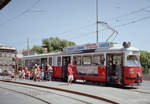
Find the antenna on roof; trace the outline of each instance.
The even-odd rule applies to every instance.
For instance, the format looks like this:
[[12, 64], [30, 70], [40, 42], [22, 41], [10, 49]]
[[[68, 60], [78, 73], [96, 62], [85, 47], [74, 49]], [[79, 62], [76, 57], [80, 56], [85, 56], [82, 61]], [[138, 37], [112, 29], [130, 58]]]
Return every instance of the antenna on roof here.
[[96, 43], [98, 43], [98, 0], [96, 0]]

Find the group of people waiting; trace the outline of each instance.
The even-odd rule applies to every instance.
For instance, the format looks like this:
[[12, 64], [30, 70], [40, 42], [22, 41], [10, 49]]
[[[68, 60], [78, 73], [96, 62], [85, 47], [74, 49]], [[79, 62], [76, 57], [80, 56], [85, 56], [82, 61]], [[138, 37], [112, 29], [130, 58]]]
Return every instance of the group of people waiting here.
[[[26, 67], [21, 67], [18, 72], [19, 76], [19, 79], [23, 80], [21, 79], [27, 79], [36, 81], [47, 80], [51, 80], [51, 77], [53, 72], [53, 68], [49, 65], [45, 66], [43, 64], [41, 68], [39, 65], [35, 64], [35, 66], [33, 68], [29, 69]], [[15, 77], [12, 71], [11, 78], [12, 79]]]
[[[19, 79], [21, 80], [25, 79], [32, 80], [36, 81], [47, 80], [51, 81], [53, 70], [53, 69], [50, 65], [44, 66], [43, 64], [41, 68], [39, 65], [35, 64], [35, 66], [31, 69], [26, 68], [28, 67], [22, 67], [20, 68], [18, 74], [19, 72]], [[68, 64], [67, 70], [68, 80], [68, 85], [71, 85], [73, 80], [74, 80], [72, 67], [71, 64]], [[11, 77], [11, 79], [15, 78], [16, 80], [16, 76], [13, 75], [17, 75], [13, 73], [15, 72], [12, 72]]]

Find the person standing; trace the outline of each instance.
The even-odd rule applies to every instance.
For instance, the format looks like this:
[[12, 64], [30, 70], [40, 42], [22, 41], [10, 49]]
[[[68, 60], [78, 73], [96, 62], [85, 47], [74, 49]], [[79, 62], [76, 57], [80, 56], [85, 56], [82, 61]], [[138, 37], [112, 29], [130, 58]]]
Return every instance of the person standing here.
[[22, 71], [21, 70], [23, 69], [20, 69], [19, 72], [19, 79], [23, 78], [22, 77]]
[[47, 67], [48, 80], [52, 81], [51, 80], [51, 75], [53, 72], [53, 70], [51, 66], [49, 65], [47, 65], [48, 69]]
[[44, 71], [42, 69], [41, 74], [41, 79], [43, 82], [44, 78]]
[[118, 84], [121, 84], [122, 75], [122, 71], [119, 63], [117, 62], [115, 63], [115, 67], [116, 75], [118, 80], [117, 81]]
[[14, 72], [11, 72], [11, 81], [14, 77]]
[[22, 72], [22, 79], [25, 79], [25, 69], [23, 69]]
[[36, 81], [37, 81], [37, 76], [38, 72], [37, 65], [36, 63], [34, 70], [34, 75], [33, 80]]
[[68, 67], [67, 72], [68, 70], [68, 85], [72, 84], [73, 79], [74, 81], [73, 75], [73, 71], [71, 67], [71, 64], [69, 64]]

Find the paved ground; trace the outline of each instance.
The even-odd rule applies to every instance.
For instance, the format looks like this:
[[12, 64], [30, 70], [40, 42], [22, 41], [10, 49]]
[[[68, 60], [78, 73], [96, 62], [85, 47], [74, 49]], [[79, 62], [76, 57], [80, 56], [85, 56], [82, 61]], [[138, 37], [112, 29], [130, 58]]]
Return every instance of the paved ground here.
[[113, 87], [102, 86], [94, 85], [78, 84], [72, 84], [71, 86], [67, 85], [67, 83], [60, 82], [56, 81], [38, 82], [35, 82], [27, 80], [16, 80], [19, 81], [29, 83], [44, 85], [48, 86], [52, 86], [54, 87], [67, 89], [72, 90], [83, 92], [99, 96], [112, 100], [118, 102], [122, 104], [150, 104], [150, 99], [149, 101], [150, 95], [150, 94], [140, 93], [141, 92], [135, 92], [135, 90], [148, 92], [150, 93], [150, 82], [148, 81], [144, 81], [142, 85], [139, 87], [137, 88], [139, 89], [125, 88], [125, 89]]
[[41, 102], [42, 101], [36, 100], [33, 98], [26, 96], [22, 94], [17, 93], [15, 92], [0, 88], [0, 104], [45, 104]]
[[[51, 104], [109, 104], [111, 103], [107, 103], [103, 101], [101, 101], [91, 98], [78, 95], [76, 95], [64, 92], [48, 89], [38, 88], [36, 87], [23, 85], [11, 83], [4, 82], [0, 82], [0, 88], [3, 89], [9, 89], [8, 91], [6, 90], [7, 93], [10, 89], [13, 90], [12, 93], [15, 89], [16, 92], [16, 90], [23, 93], [34, 96], [37, 98], [39, 98], [46, 101], [47, 102], [49, 102]], [[1, 99], [0, 103], [1, 104], [1, 102], [7, 102], [3, 104], [10, 104], [11, 100], [14, 99], [14, 104], [18, 99], [19, 104], [25, 104], [28, 102], [23, 100], [16, 98], [18, 97], [9, 96], [12, 95], [16, 95], [18, 96], [19, 94], [19, 97], [23, 97], [22, 94], [8, 93], [9, 94], [5, 96], [4, 95], [5, 99]], [[10, 99], [9, 102], [5, 100]], [[31, 104], [36, 104], [32, 102]], [[3, 91], [2, 94], [4, 93]], [[27, 100], [29, 100], [28, 98]], [[30, 101], [32, 101], [31, 99]], [[26, 97], [25, 98], [26, 100]]]
[[[50, 86], [56, 87], [59, 88], [67, 89], [81, 92], [85, 92], [86, 93], [95, 95], [103, 97], [120, 103], [123, 104], [150, 104], [150, 99], [149, 101], [150, 95], [150, 81], [143, 81], [143, 83], [140, 87], [134, 88], [119, 88], [108, 86], [110, 87], [106, 86], [94, 85], [90, 85], [84, 84], [74, 83], [70, 86], [65, 83], [58, 81], [51, 81], [37, 82], [26, 80], [18, 80], [16, 81], [29, 83], [36, 84]], [[148, 92], [146, 93], [141, 93], [141, 90], [143, 92]], [[140, 92], [136, 92], [139, 91], [140, 91]]]

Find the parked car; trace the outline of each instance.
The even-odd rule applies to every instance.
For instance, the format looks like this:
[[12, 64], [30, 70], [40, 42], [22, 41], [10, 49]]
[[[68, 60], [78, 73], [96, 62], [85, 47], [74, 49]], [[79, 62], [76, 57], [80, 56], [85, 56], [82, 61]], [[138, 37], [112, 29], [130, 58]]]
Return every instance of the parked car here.
[[7, 70], [3, 70], [2, 72], [2, 76], [6, 76], [10, 75], [10, 72]]

